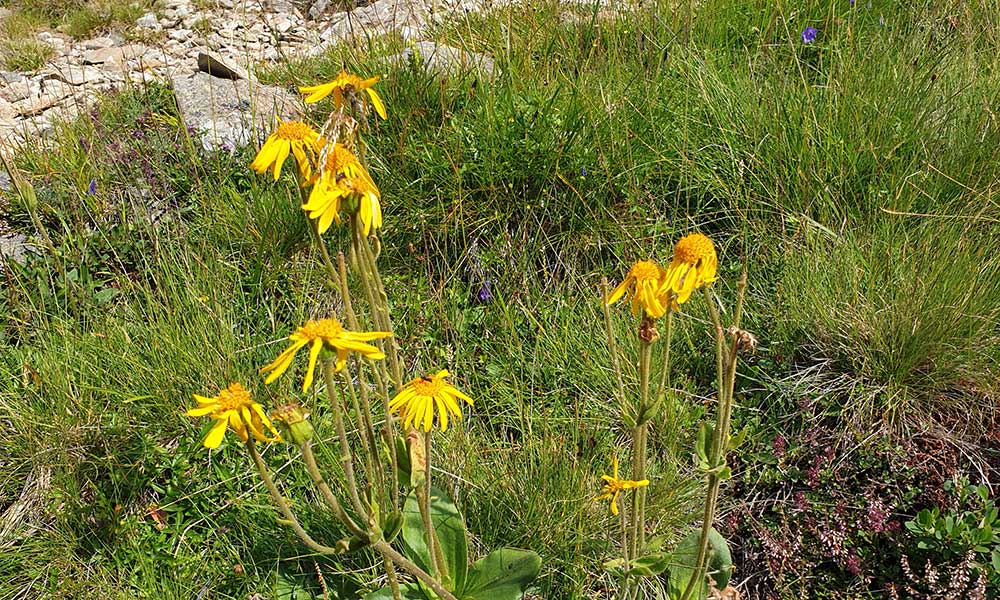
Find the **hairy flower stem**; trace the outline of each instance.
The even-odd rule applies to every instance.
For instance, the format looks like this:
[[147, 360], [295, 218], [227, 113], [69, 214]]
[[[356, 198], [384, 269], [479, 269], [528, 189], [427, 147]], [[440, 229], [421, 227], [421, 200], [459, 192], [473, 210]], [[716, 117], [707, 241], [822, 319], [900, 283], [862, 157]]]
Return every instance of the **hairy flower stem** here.
[[[639, 364], [640, 386], [640, 402], [637, 410], [636, 425], [633, 429], [632, 451], [633, 457], [632, 480], [637, 481], [645, 479], [646, 467], [646, 442], [648, 431], [649, 405], [649, 389], [652, 347], [652, 343], [640, 338], [640, 359]], [[631, 547], [630, 552], [633, 557], [638, 557], [645, 543], [645, 527], [644, 510], [645, 488], [637, 488], [632, 496], [631, 527]]]
[[[440, 542], [437, 536], [431, 513], [431, 506], [432, 432], [424, 432], [419, 435], [423, 438], [426, 470], [422, 489], [418, 491], [418, 502], [424, 526], [428, 551], [434, 571], [440, 581], [448, 580], [449, 575]], [[419, 439], [413, 442], [420, 443]]]
[[[395, 437], [394, 418], [388, 410], [388, 402], [384, 402], [384, 419], [382, 431], [382, 436], [390, 455], [391, 468], [387, 477], [387, 484], [391, 493], [391, 507], [398, 507], [400, 498], [399, 485], [396, 475], [398, 464], [395, 448]], [[358, 372], [362, 402], [367, 415], [366, 426], [370, 429], [369, 434], [374, 441], [375, 435], [373, 430], [372, 417], [373, 413], [369, 402], [366, 382], [363, 378], [360, 368]], [[349, 295], [344, 295], [345, 309], [349, 324], [355, 331], [359, 329], [358, 320], [354, 311], [352, 302]], [[345, 258], [342, 252], [337, 257], [338, 274], [342, 289], [347, 290], [347, 274]], [[373, 371], [384, 398], [389, 398], [388, 390], [383, 375], [384, 365], [379, 364]]]
[[[715, 331], [717, 363], [717, 393], [719, 402], [709, 464], [708, 486], [699, 541], [699, 548], [695, 564], [695, 570], [682, 595], [680, 600], [688, 600], [697, 586], [703, 582], [707, 572], [707, 566], [709, 535], [715, 517], [721, 480], [720, 471], [725, 467], [725, 455], [729, 440], [729, 432], [735, 382], [738, 345], [735, 332], [731, 348], [727, 344], [719, 313], [708, 287], [703, 289]], [[734, 315], [734, 327], [738, 330], [741, 320], [746, 283], [745, 271], [739, 281], [736, 308]]]
[[357, 525], [343, 507], [324, 479], [319, 469], [311, 448], [311, 442], [306, 442], [300, 447], [306, 466], [307, 471], [310, 475], [313, 482], [320, 491], [327, 504], [338, 518], [348, 529], [351, 533], [360, 537], [368, 537], [368, 532]]
[[334, 377], [334, 364], [332, 359], [327, 358], [323, 360], [323, 372], [328, 396], [335, 422], [336, 429], [341, 446], [341, 461], [344, 471], [346, 485], [355, 510], [366, 523], [371, 523], [371, 518], [358, 493], [357, 481], [355, 476], [351, 446], [347, 436], [342, 414], [344, 408], [337, 395]]
[[394, 600], [402, 600], [402, 596], [397, 575], [395, 571], [395, 566], [391, 559], [387, 555], [383, 554], [383, 564], [387, 577], [388, 584]]
[[[319, 544], [302, 528], [287, 502], [281, 495], [255, 447], [253, 437], [246, 444], [265, 486], [278, 506], [280, 511], [299, 538], [311, 549], [319, 553], [328, 555], [343, 554], [343, 550]], [[431, 588], [442, 600], [457, 600], [455, 596], [448, 591], [443, 586], [424, 570], [398, 552], [383, 540], [377, 540], [372, 543], [372, 548]]]
[[324, 554], [343, 554], [340, 550], [320, 544], [314, 540], [309, 535], [301, 526], [292, 512], [287, 502], [280, 493], [275, 484], [255, 447], [254, 439], [251, 437], [245, 442], [265, 486], [268, 490], [288, 524], [304, 544], [314, 551]]

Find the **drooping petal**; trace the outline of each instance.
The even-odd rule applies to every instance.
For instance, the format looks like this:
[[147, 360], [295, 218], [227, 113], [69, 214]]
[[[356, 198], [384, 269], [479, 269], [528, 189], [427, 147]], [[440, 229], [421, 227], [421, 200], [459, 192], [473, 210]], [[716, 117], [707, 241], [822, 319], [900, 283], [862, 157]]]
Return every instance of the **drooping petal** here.
[[312, 342], [311, 348], [310, 346], [309, 360], [302, 390], [304, 392], [308, 391], [314, 379], [314, 372], [319, 355], [324, 343], [322, 339], [317, 339]]
[[212, 428], [206, 437], [203, 442], [204, 447], [211, 449], [218, 448], [224, 436], [227, 426], [227, 418], [222, 418], [217, 420], [216, 424]]

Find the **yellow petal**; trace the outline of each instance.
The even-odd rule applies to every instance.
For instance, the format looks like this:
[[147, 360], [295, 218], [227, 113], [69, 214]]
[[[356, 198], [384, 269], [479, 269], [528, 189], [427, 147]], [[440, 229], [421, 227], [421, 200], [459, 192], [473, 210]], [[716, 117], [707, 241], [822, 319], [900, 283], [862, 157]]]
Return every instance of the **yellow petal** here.
[[216, 406], [203, 406], [195, 408], [190, 409], [184, 413], [187, 416], [193, 417], [197, 417], [204, 416], [210, 414], [216, 410]]
[[204, 447], [212, 449], [216, 448], [220, 445], [225, 433], [227, 425], [227, 419], [223, 418], [218, 420], [216, 424], [212, 428], [206, 437], [203, 442]]
[[[377, 114], [384, 120], [387, 118], [385, 107], [379, 95], [375, 90], [368, 87], [366, 90], [369, 96]], [[375, 83], [371, 80], [365, 80], [370, 82]], [[371, 78], [376, 80], [378, 78]]]
[[321, 339], [314, 340], [310, 349], [309, 360], [307, 370], [303, 384], [302, 392], [307, 392], [312, 383], [314, 378], [314, 372], [318, 357], [323, 346], [323, 340]]

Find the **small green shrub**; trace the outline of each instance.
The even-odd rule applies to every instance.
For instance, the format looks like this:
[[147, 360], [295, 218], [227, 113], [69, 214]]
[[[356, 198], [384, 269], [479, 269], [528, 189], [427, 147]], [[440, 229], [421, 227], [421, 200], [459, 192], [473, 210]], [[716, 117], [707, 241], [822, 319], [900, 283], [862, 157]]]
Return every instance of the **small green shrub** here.
[[53, 54], [53, 49], [47, 44], [34, 40], [19, 40], [15, 42], [6, 42], [0, 43], [0, 57], [6, 70], [23, 72], [34, 71], [43, 67]]

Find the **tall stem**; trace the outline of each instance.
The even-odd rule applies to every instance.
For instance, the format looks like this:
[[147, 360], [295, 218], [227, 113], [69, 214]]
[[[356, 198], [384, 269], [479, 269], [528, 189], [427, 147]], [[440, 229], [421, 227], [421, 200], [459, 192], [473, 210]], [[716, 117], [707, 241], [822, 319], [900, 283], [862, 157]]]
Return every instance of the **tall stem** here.
[[[395, 449], [395, 438], [394, 419], [388, 408], [389, 395], [385, 380], [384, 365], [379, 364], [372, 370], [386, 400], [383, 404], [384, 412], [384, 422], [382, 430], [382, 435], [386, 445], [389, 450], [391, 466], [387, 484], [391, 492], [391, 507], [399, 507], [399, 485], [397, 477], [398, 462]], [[361, 385], [361, 394], [362, 402], [369, 416], [366, 425], [370, 429], [374, 428], [371, 421], [371, 408], [368, 399], [367, 387], [359, 368], [359, 381]], [[348, 322], [352, 329], [359, 330], [358, 321], [349, 295], [345, 294], [345, 311], [348, 317]], [[340, 284], [342, 289], [347, 290], [347, 271], [343, 253], [338, 253], [337, 262]], [[368, 432], [374, 440], [374, 430]]]
[[[719, 404], [709, 464], [708, 486], [695, 570], [682, 595], [680, 600], [688, 600], [696, 587], [702, 583], [707, 571], [708, 537], [714, 521], [721, 478], [719, 472], [724, 463], [732, 405], [738, 347], [737, 340], [733, 340], [732, 349], [727, 346], [720, 316], [708, 287], [703, 289], [715, 331], [716, 343], [717, 378], [717, 393]], [[745, 273], [740, 281], [736, 311], [734, 319], [737, 329], [740, 322], [745, 286]]]
[[[646, 467], [645, 444], [648, 429], [649, 397], [649, 388], [652, 348], [652, 343], [640, 337], [640, 359], [639, 364], [640, 386], [640, 401], [636, 413], [637, 422], [633, 430], [633, 459], [632, 480], [639, 481], [645, 479]], [[637, 488], [632, 496], [632, 526], [631, 553], [634, 558], [638, 556], [645, 539], [644, 504], [644, 496], [645, 488]]]
[[288, 524], [300, 539], [304, 543], [311, 549], [321, 554], [343, 554], [337, 549], [320, 544], [314, 540], [309, 535], [301, 526], [285, 499], [282, 497], [255, 447], [254, 439], [250, 437], [246, 443], [248, 449], [265, 486], [268, 490]]
[[323, 371], [328, 395], [334, 417], [337, 433], [341, 446], [341, 461], [344, 471], [346, 484], [355, 510], [367, 523], [371, 522], [369, 514], [358, 493], [357, 483], [354, 470], [353, 459], [350, 443], [347, 436], [342, 414], [345, 409], [337, 396], [334, 378], [334, 365], [332, 359], [326, 358], [323, 361]]
[[[657, 403], [662, 403], [665, 409], [663, 421], [667, 427], [673, 427], [674, 415], [673, 399], [669, 389], [670, 381], [670, 359], [672, 332], [673, 311], [670, 307], [672, 303], [672, 292], [667, 299], [668, 309], [666, 315], [662, 341], [663, 345], [659, 387], [657, 393]], [[673, 430], [664, 432], [664, 436], [669, 440]]]
[[307, 471], [310, 475], [314, 483], [320, 491], [326, 502], [336, 515], [354, 535], [368, 537], [368, 533], [355, 523], [345, 510], [324, 479], [319, 469], [311, 448], [311, 442], [306, 442], [301, 446], [301, 450], [306, 466]]

